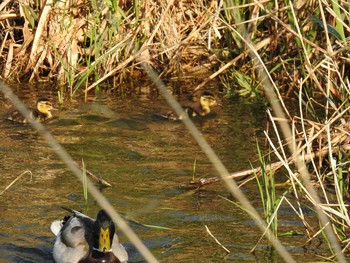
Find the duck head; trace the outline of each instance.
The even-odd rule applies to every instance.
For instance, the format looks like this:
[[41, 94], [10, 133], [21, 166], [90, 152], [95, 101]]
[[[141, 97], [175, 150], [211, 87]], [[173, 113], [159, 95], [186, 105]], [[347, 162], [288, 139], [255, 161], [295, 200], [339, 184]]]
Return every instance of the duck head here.
[[200, 103], [203, 110], [203, 114], [200, 115], [205, 115], [209, 113], [210, 113], [210, 107], [218, 104], [216, 98], [214, 94], [208, 91], [205, 91], [201, 94], [200, 99]]
[[94, 241], [93, 250], [96, 250], [102, 253], [107, 253], [111, 251], [112, 251], [112, 246], [113, 238], [115, 231], [115, 226], [113, 222], [109, 216], [104, 210], [100, 210], [97, 216], [97, 218], [93, 226], [93, 231]]
[[41, 98], [37, 101], [36, 106], [37, 110], [41, 113], [46, 115], [48, 119], [52, 117], [51, 110], [55, 110], [55, 109], [52, 105], [52, 104], [48, 99], [44, 98]]

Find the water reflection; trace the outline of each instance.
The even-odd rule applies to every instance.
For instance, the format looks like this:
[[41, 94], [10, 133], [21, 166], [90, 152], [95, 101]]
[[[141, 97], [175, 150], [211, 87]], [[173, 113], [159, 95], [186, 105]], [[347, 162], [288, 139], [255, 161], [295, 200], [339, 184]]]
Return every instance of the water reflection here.
[[[216, 173], [190, 135], [180, 122], [170, 122], [154, 118], [154, 113], [169, 110], [165, 102], [160, 97], [151, 102], [145, 98], [118, 98], [101, 94], [87, 103], [66, 100], [62, 106], [57, 118], [46, 126], [77, 162], [84, 161], [90, 171], [101, 176], [114, 186], [102, 191], [116, 209], [129, 219], [134, 230], [161, 262], [220, 262], [225, 259], [233, 262], [272, 259], [279, 256], [266, 256], [266, 247], [260, 246], [256, 255], [248, 253], [261, 234], [245, 213], [218, 196], [227, 197], [227, 191], [220, 183], [200, 190], [186, 191], [178, 187], [192, 179], [194, 161], [196, 160], [196, 177], [214, 176]], [[50, 262], [54, 238], [49, 229], [51, 221], [61, 218], [65, 213], [59, 206], [65, 206], [80, 209], [94, 217], [99, 208], [91, 197], [86, 205], [82, 198], [83, 192], [81, 183], [69, 172], [40, 136], [28, 126], [21, 126], [0, 120], [0, 151], [2, 175], [0, 179], [1, 189], [12, 181], [19, 174], [27, 169], [33, 172], [34, 179], [22, 178], [0, 197], [0, 222], [2, 229], [0, 236], [0, 258], [2, 262]], [[195, 122], [201, 132], [222, 159], [229, 171], [236, 171], [250, 167], [250, 162], [256, 162], [256, 137], [261, 132], [264, 113], [262, 105], [245, 105], [227, 101], [223, 109], [217, 109], [217, 116]], [[305, 259], [302, 251], [296, 251], [303, 239], [299, 236], [284, 240], [297, 257]], [[130, 255], [131, 262], [140, 262], [142, 258], [124, 236], [120, 236]], [[26, 103], [36, 100], [37, 90], [16, 89]], [[205, 231], [204, 225], [208, 226], [218, 239], [233, 252], [228, 256]], [[243, 189], [256, 206], [260, 205], [255, 188], [252, 184]], [[287, 213], [280, 218], [294, 228], [302, 226], [296, 218]], [[0, 95], [0, 102], [5, 106], [0, 109], [2, 117], [12, 105]], [[158, 226], [163, 228], [148, 227], [144, 225]]]

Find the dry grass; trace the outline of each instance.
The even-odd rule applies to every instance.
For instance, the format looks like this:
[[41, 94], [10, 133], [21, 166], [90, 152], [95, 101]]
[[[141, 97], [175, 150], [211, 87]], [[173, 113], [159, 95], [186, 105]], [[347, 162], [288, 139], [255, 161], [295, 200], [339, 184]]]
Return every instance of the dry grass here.
[[[342, 99], [346, 95], [338, 86], [343, 86], [347, 72], [347, 41], [345, 37], [349, 30], [349, 15], [346, 3], [339, 3], [335, 0], [331, 6], [327, 1], [298, 1], [293, 4], [280, 2], [256, 1], [246, 4], [234, 0], [218, 1], [132, 1], [128, 0], [118, 1], [118, 6], [112, 1], [52, 1], [21, 0], [23, 1], [3, 1], [0, 5], [0, 70], [2, 78], [8, 81], [54, 81], [69, 87], [72, 95], [78, 90], [87, 92], [102, 83], [111, 88], [116, 88], [120, 82], [129, 81], [143, 74], [138, 66], [140, 60], [144, 60], [155, 68], [162, 78], [180, 83], [189, 82], [194, 86], [203, 87], [207, 82], [219, 77], [224, 85], [234, 92], [243, 88], [237, 80], [236, 68], [246, 77], [254, 93], [260, 94], [263, 90], [254, 72], [253, 61], [249, 59], [245, 44], [234, 31], [248, 34], [281, 91], [288, 96], [298, 90], [298, 81], [301, 77], [305, 83], [305, 88], [310, 95], [327, 94]], [[325, 67], [332, 68], [331, 73]], [[326, 84], [328, 91], [323, 90]]]
[[207, 48], [208, 41], [212, 41], [208, 36], [214, 27], [212, 13], [218, 13], [218, 7], [214, 1], [208, 7], [207, 2], [199, 0], [193, 1], [119, 1], [119, 6], [114, 6], [112, 2], [92, 1], [83, 0], [75, 1], [39, 1], [27, 0], [18, 2], [8, 1], [3, 2], [0, 7], [1, 51], [2, 62], [0, 67], [3, 78], [8, 80], [27, 81], [56, 81], [75, 90], [82, 86], [90, 86], [90, 90], [103, 80], [113, 85], [117, 85], [121, 81], [126, 80], [138, 70], [134, 52], [138, 51], [142, 59], [149, 62], [161, 72], [163, 77], [170, 77], [178, 80], [187, 79], [189, 75], [195, 76], [208, 74], [217, 61], [215, 57]]

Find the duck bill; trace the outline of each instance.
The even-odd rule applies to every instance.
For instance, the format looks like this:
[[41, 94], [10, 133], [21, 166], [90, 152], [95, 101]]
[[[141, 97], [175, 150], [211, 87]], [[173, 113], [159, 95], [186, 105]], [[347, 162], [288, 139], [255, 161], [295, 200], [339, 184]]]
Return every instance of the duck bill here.
[[222, 103], [216, 100], [215, 99], [215, 104], [214, 105], [219, 107], [222, 108], [223, 107]]
[[217, 106], [221, 108], [224, 106], [217, 100], [215, 100], [211, 106]]
[[101, 252], [106, 253], [110, 251], [111, 251], [111, 240], [109, 228], [105, 229], [105, 231], [102, 227], [100, 230], [99, 239], [99, 249], [97, 249]]

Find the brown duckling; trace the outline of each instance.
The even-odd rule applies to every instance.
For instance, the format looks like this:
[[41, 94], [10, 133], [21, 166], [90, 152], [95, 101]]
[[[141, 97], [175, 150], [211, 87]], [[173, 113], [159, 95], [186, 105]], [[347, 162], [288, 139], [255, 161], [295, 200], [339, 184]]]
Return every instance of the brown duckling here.
[[66, 209], [73, 213], [72, 217], [67, 217], [63, 220], [55, 221], [51, 224], [51, 231], [57, 236], [56, 239], [53, 250], [53, 257], [56, 263], [64, 263], [68, 262], [75, 263], [103, 263], [123, 263], [128, 261], [128, 255], [124, 247], [119, 243], [119, 239], [115, 232], [115, 227], [113, 222], [107, 213], [103, 210], [99, 211], [95, 220], [77, 211], [70, 209]]
[[188, 116], [188, 117], [205, 116], [209, 114], [211, 110], [210, 107], [218, 104], [216, 98], [214, 94], [208, 91], [203, 91], [198, 97], [194, 95], [195, 96], [190, 96], [184, 99], [180, 99], [179, 102], [183, 108], [186, 114], [185, 116], [178, 116], [174, 113], [173, 112], [169, 112], [165, 117], [170, 120], [180, 120]]
[[[50, 110], [54, 110], [52, 104], [48, 99], [44, 98], [40, 98], [37, 102], [36, 104], [36, 108], [34, 109], [29, 109], [30, 111], [30, 116], [35, 120], [39, 122], [43, 122], [54, 117], [52, 115]], [[9, 120], [19, 123], [28, 123], [28, 121], [19, 111], [15, 110], [6, 118]]]

